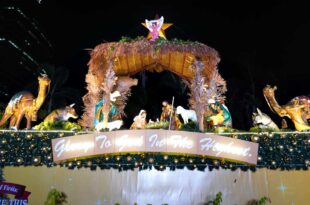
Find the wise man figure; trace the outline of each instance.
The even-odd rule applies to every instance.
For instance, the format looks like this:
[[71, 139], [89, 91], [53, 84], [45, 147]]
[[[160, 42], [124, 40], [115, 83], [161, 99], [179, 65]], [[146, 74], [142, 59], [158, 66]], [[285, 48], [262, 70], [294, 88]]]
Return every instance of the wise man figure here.
[[[160, 121], [165, 121], [172, 123], [171, 124], [170, 128], [174, 130], [177, 129], [181, 128], [182, 124], [179, 118], [176, 114], [176, 113], [173, 108], [171, 104], [170, 105], [167, 101], [163, 101], [162, 104], [162, 112], [160, 117]], [[170, 115], [171, 117], [171, 122], [170, 121]]]

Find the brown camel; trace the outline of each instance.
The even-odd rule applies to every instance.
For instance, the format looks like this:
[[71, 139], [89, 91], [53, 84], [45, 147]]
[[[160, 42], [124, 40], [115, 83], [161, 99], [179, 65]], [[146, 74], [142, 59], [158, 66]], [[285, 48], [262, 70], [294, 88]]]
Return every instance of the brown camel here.
[[38, 77], [39, 85], [39, 89], [37, 98], [34, 98], [33, 94], [27, 91], [24, 91], [16, 93], [11, 99], [6, 108], [2, 118], [0, 122], [0, 126], [1, 126], [6, 123], [6, 121], [10, 118], [9, 128], [14, 129], [19, 129], [20, 123], [23, 117], [25, 116], [27, 120], [27, 124], [26, 128], [29, 129], [31, 128], [31, 121], [36, 121], [37, 119], [37, 113], [44, 101], [47, 94], [47, 89], [49, 86], [51, 81], [50, 80], [47, 75], [43, 75]]
[[279, 105], [275, 98], [275, 91], [277, 88], [276, 86], [272, 87], [268, 85], [263, 89], [263, 93], [270, 108], [281, 117], [286, 117], [290, 118], [293, 122], [297, 131], [298, 130], [299, 131], [310, 130], [310, 127], [308, 121], [310, 118], [310, 98], [306, 96], [299, 96], [294, 98], [285, 105]]

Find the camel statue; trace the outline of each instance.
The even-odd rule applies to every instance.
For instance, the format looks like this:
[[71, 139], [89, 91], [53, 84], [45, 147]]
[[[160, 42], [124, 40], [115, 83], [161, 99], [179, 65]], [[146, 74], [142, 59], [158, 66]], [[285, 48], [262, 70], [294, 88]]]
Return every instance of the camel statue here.
[[310, 118], [310, 98], [306, 96], [299, 96], [294, 98], [285, 105], [279, 105], [275, 98], [275, 91], [277, 88], [276, 86], [272, 87], [268, 85], [263, 89], [263, 94], [268, 104], [272, 111], [276, 113], [281, 117], [286, 117], [290, 118], [293, 122], [297, 131], [298, 130], [299, 131], [310, 130], [310, 127], [308, 121]]
[[20, 123], [23, 117], [25, 116], [27, 120], [27, 124], [26, 128], [29, 129], [31, 128], [31, 121], [36, 121], [37, 119], [37, 113], [40, 108], [42, 105], [46, 97], [47, 93], [47, 88], [49, 88], [51, 82], [47, 75], [43, 74], [42, 74], [38, 78], [39, 85], [39, 89], [37, 98], [34, 98], [33, 94], [27, 91], [24, 91], [16, 93], [11, 99], [6, 108], [2, 118], [0, 122], [0, 126], [1, 126], [6, 123], [6, 121], [10, 118], [9, 128], [14, 129], [19, 129]]

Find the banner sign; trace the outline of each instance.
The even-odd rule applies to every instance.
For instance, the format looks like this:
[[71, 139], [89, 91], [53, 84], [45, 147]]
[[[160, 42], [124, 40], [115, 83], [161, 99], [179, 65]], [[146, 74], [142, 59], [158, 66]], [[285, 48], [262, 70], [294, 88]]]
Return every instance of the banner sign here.
[[222, 158], [246, 163], [256, 165], [258, 152], [258, 144], [251, 142], [218, 135], [180, 131], [158, 130], [153, 130], [125, 130], [109, 132], [105, 132], [73, 136], [54, 139], [52, 141], [53, 160], [57, 163], [62, 161], [84, 157], [88, 157], [97, 155], [121, 153], [142, 152], [158, 152], [178, 154], [191, 154], [217, 158]]
[[15, 196], [15, 199], [1, 199], [0, 197], [0, 204], [17, 204], [24, 205], [28, 204], [28, 196], [32, 193], [24, 190], [26, 187], [22, 185], [10, 183], [4, 182], [0, 182], [0, 194], [10, 194]]

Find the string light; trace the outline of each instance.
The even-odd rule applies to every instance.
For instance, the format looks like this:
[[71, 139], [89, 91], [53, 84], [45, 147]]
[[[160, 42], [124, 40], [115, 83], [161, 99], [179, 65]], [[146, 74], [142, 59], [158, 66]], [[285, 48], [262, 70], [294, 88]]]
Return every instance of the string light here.
[[153, 158], [149, 158], [149, 163], [152, 163], [150, 164], [154, 163], [154, 159]]
[[92, 166], [92, 161], [88, 161], [87, 164], [88, 167]]
[[23, 163], [23, 159], [22, 158], [18, 158], [17, 161], [18, 164], [22, 164]]
[[[238, 136], [239, 139], [244, 140], [251, 141], [255, 140], [259, 145], [258, 162], [255, 167], [234, 162], [224, 161], [198, 156], [182, 156], [163, 154], [165, 155], [148, 153], [121, 155], [109, 155], [94, 157], [91, 160], [87, 159], [75, 159], [71, 161], [65, 162], [67, 168], [71, 168], [84, 166], [92, 169], [96, 169], [98, 164], [101, 169], [114, 168], [121, 170], [133, 169], [138, 166], [140, 170], [153, 168], [161, 170], [168, 166], [171, 170], [187, 168], [203, 170], [206, 168], [212, 169], [221, 167], [226, 169], [230, 169], [234, 170], [240, 168], [244, 171], [249, 170], [253, 171], [257, 168], [280, 168], [284, 170], [295, 169], [308, 169], [310, 162], [310, 133], [297, 133], [274, 133], [272, 138], [268, 137], [267, 133], [259, 135], [252, 134], [241, 134], [227, 135], [233, 137]], [[52, 157], [51, 140], [60, 136], [58, 135], [68, 136], [72, 136], [74, 132], [45, 132], [23, 131], [0, 131], [0, 166], [41, 166], [46, 165], [47, 167], [58, 166], [62, 166], [62, 164], [58, 165], [52, 162]], [[281, 152], [276, 151], [281, 149]]]

